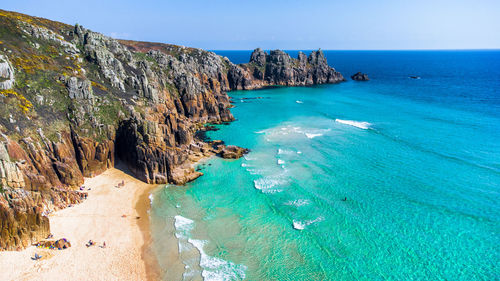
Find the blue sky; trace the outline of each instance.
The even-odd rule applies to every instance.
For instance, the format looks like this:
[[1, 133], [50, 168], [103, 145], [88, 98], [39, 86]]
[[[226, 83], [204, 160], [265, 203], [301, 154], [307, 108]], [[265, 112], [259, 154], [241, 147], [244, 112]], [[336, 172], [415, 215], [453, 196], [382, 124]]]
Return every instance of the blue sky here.
[[304, 1], [266, 0], [241, 1], [217, 0], [176, 1], [132, 0], [84, 0], [61, 1], [51, 0], [0, 0], [0, 8], [20, 12], [73, 24], [78, 23], [85, 27], [117, 38], [170, 43], [213, 50], [232, 49], [240, 50], [261, 47], [265, 49], [343, 49], [467, 49], [500, 48], [500, 0], [396, 0], [352, 0], [336, 1], [316, 0]]

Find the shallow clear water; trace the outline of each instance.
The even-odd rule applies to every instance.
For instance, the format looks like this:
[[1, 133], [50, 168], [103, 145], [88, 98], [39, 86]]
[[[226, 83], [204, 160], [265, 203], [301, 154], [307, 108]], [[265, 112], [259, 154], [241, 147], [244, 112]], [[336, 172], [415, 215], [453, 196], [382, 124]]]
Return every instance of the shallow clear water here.
[[[360, 70], [368, 73], [372, 80], [368, 82], [348, 82], [336, 85], [230, 92], [236, 106], [232, 111], [237, 120], [209, 133], [209, 137], [252, 149], [248, 155], [238, 160], [210, 159], [198, 166], [206, 175], [183, 187], [165, 186], [153, 195], [151, 217], [154, 245], [165, 280], [332, 280], [493, 280], [499, 277], [500, 239], [500, 52], [326, 52], [328, 61], [346, 76]], [[242, 51], [229, 56], [234, 62], [250, 54]], [[409, 79], [407, 75], [420, 75], [421, 79]], [[172, 252], [180, 254], [180, 258], [172, 257]]]

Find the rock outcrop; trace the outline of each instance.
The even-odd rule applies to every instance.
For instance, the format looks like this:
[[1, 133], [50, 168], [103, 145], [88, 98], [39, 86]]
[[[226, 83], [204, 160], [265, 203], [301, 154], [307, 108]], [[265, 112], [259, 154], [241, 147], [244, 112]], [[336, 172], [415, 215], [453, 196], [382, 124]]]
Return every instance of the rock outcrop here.
[[231, 145], [223, 148], [220, 153], [221, 157], [227, 159], [237, 159], [241, 157], [245, 154], [249, 152], [249, 150], [247, 149], [232, 145]]
[[14, 85], [15, 81], [14, 74], [14, 70], [12, 66], [7, 57], [1, 54], [0, 55], [0, 90], [4, 90], [11, 89]]
[[201, 158], [213, 155], [234, 159], [249, 151], [235, 146], [227, 146], [221, 141], [206, 142], [195, 134], [207, 123], [220, 123], [235, 120], [230, 111], [232, 106], [226, 92], [231, 90], [252, 89], [275, 85], [302, 86], [345, 81], [343, 76], [328, 65], [322, 50], [314, 51], [308, 56], [300, 52], [296, 59], [279, 50], [267, 53], [260, 49], [253, 51], [249, 64], [237, 65], [214, 53], [198, 49], [165, 44], [117, 40], [89, 30], [79, 25], [73, 26], [12, 12], [0, 11], [1, 40], [0, 61], [0, 205], [0, 249], [15, 249], [24, 247], [46, 236], [51, 231], [46, 214], [82, 201], [87, 195], [78, 191], [84, 177], [93, 177], [114, 166], [117, 159], [126, 163], [136, 177], [148, 183], [166, 183], [183, 184], [203, 174], [193, 169], [192, 164]]
[[352, 78], [350, 79], [357, 81], [369, 81], [368, 75], [360, 72], [358, 72], [350, 77]]
[[258, 48], [252, 52], [249, 64], [237, 65], [230, 64], [230, 68], [228, 74], [228, 78], [231, 89], [244, 90], [260, 88], [266, 86], [276, 85], [291, 86], [305, 86], [310, 85], [341, 82], [345, 80], [343, 76], [333, 68], [329, 66], [322, 50], [313, 51], [308, 57], [300, 51], [296, 59], [291, 58], [288, 54], [280, 50], [272, 50], [269, 54]]

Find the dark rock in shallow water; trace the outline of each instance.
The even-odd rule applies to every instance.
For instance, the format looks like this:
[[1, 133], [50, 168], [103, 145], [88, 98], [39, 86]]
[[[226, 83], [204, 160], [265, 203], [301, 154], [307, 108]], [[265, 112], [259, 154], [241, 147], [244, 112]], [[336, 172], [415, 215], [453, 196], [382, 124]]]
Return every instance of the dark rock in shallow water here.
[[369, 81], [368, 75], [360, 72], [358, 72], [350, 77], [352, 78], [350, 79], [357, 81]]

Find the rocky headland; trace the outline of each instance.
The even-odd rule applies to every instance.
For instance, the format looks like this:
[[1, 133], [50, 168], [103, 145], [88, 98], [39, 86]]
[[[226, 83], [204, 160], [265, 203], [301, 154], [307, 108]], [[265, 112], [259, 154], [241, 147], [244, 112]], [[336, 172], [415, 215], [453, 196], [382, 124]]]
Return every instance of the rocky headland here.
[[182, 184], [203, 175], [193, 169], [192, 164], [202, 158], [213, 155], [228, 158], [238, 158], [248, 151], [216, 141], [206, 142], [196, 136], [196, 132], [204, 129], [205, 124], [232, 121], [231, 104], [226, 91], [254, 89], [275, 85], [298, 86], [340, 82], [345, 80], [342, 75], [329, 66], [322, 51], [314, 51], [308, 56], [300, 52], [296, 59], [279, 50], [268, 52], [256, 48], [248, 64], [235, 65], [226, 58], [204, 50], [167, 44], [117, 40], [89, 30], [79, 25], [74, 26], [0, 9], [0, 250], [21, 249], [48, 235], [51, 231], [47, 214], [83, 200], [86, 195], [78, 190], [85, 177], [94, 177], [114, 166], [117, 159], [125, 163], [137, 178], [147, 183], [156, 184], [170, 183]]

